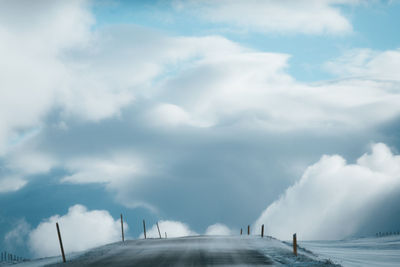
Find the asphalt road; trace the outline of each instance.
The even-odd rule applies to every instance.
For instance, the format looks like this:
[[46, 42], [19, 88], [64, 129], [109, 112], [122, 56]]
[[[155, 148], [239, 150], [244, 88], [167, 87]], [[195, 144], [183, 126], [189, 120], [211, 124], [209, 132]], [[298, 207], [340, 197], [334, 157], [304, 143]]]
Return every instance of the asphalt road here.
[[144, 267], [149, 266], [335, 266], [327, 262], [313, 259], [308, 256], [303, 254], [297, 257], [293, 255], [289, 246], [277, 240], [267, 238], [245, 237], [215, 237], [199, 236], [197, 237], [174, 238], [168, 239], [158, 239], [136, 240], [112, 244], [89, 251], [74, 259], [67, 259], [67, 263], [52, 264], [47, 266], [138, 266]]

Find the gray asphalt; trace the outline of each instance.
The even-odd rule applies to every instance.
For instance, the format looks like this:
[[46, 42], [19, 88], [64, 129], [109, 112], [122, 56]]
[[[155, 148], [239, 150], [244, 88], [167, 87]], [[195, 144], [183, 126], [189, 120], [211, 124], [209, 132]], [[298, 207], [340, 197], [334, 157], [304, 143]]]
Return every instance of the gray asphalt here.
[[302, 255], [295, 257], [291, 252], [290, 247], [279, 241], [272, 239], [265, 238], [233, 237], [213, 237], [200, 236], [196, 237], [175, 238], [167, 239], [158, 239], [136, 240], [112, 244], [89, 251], [78, 257], [71, 260], [67, 259], [67, 263], [54, 264], [49, 266], [129, 266], [242, 266], [335, 266], [328, 262], [312, 259], [306, 255]]

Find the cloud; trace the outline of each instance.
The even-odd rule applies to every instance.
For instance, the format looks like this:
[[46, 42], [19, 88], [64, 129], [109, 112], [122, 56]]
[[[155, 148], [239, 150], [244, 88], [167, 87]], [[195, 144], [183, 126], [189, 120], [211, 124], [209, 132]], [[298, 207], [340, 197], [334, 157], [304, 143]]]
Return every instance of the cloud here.
[[118, 152], [106, 153], [102, 157], [90, 155], [90, 156], [76, 157], [72, 159], [67, 159], [62, 167], [69, 173], [60, 180], [61, 183], [79, 184], [87, 184], [96, 183], [103, 184], [106, 189], [114, 193], [117, 200], [125, 206], [130, 208], [143, 207], [148, 209], [153, 212], [157, 212], [157, 208], [147, 202], [131, 196], [129, 190], [131, 188], [135, 188], [146, 177], [150, 170], [155, 173], [157, 168], [147, 165], [144, 160], [136, 156], [131, 152], [128, 153], [119, 151]]
[[26, 245], [26, 240], [28, 235], [31, 230], [31, 226], [27, 223], [25, 219], [20, 219], [20, 220], [16, 222], [16, 226], [10, 231], [5, 235], [4, 239], [7, 249], [15, 251], [17, 247], [21, 247]]
[[157, 126], [174, 127], [178, 126], [187, 125], [195, 127], [209, 127], [213, 125], [213, 122], [201, 121], [195, 119], [190, 116], [185, 110], [180, 107], [176, 105], [170, 104], [158, 104], [156, 107], [152, 108], [148, 114], [147, 118], [152, 122], [154, 122]]
[[16, 191], [24, 187], [27, 183], [27, 181], [19, 177], [15, 176], [7, 176], [3, 177], [0, 177], [0, 193], [4, 193]]
[[326, 33], [333, 34], [340, 34], [352, 32], [352, 25], [342, 13], [338, 5], [344, 5], [355, 4], [361, 1], [347, 0], [326, 0], [322, 1], [298, 0], [289, 1], [237, 0], [231, 1], [227, 0], [217, 1], [205, 0], [207, 1], [196, 1], [198, 0], [184, 1], [178, 0], [173, 2], [173, 5], [177, 11], [186, 11], [207, 21], [216, 23], [233, 25], [240, 29], [243, 29], [267, 33], [274, 32], [283, 33], [322, 34]]
[[[161, 234], [164, 239], [165, 232], [169, 238], [175, 237], [181, 237], [198, 235], [198, 233], [194, 232], [187, 224], [177, 221], [162, 220], [158, 222]], [[205, 235], [231, 235], [232, 233], [230, 229], [224, 224], [217, 223], [209, 226], [205, 231]], [[155, 224], [146, 232], [147, 238], [159, 238], [158, 228], [156, 224]], [[144, 234], [140, 234], [140, 238], [144, 238]]]
[[[114, 220], [107, 210], [96, 210], [88, 211], [83, 205], [76, 205], [69, 208], [68, 213], [62, 216], [58, 215], [54, 215], [40, 223], [37, 227], [30, 232], [29, 237], [29, 247], [36, 257], [42, 257], [59, 255], [60, 251], [56, 228], [56, 222], [58, 222], [63, 241], [64, 249], [67, 254], [71, 252], [81, 251], [101, 245], [121, 240], [121, 225], [118, 219]], [[124, 229], [128, 230], [128, 225], [124, 225]]]
[[[18, 144], [24, 145], [27, 139], [42, 137], [50, 122], [71, 133], [70, 125], [82, 123], [94, 127], [96, 123], [101, 124], [107, 119], [124, 120], [125, 124], [140, 123], [136, 129], [152, 134], [159, 134], [160, 130], [171, 129], [178, 132], [183, 126], [196, 130], [230, 125], [238, 129], [255, 129], [267, 132], [314, 130], [329, 134], [343, 130], [352, 131], [373, 127], [396, 117], [400, 112], [398, 84], [364, 79], [342, 80], [328, 83], [306, 84], [296, 81], [287, 71], [290, 61], [290, 55], [279, 53], [268, 53], [256, 51], [219, 36], [187, 37], [167, 35], [148, 28], [131, 25], [118, 25], [94, 27], [95, 21], [88, 1], [71, 1], [67, 3], [43, 1], [36, 5], [1, 2], [0, 37], [0, 56], [6, 64], [0, 65], [0, 79], [4, 88], [0, 93], [0, 154], [7, 164], [7, 176], [20, 177], [8, 191], [20, 188], [32, 175], [47, 173], [54, 168], [61, 168], [70, 172], [62, 181], [73, 183], [87, 183], [98, 182], [108, 184], [109, 188], [119, 190], [138, 177], [136, 160], [132, 166], [122, 159], [106, 153], [109, 157], [94, 157], [87, 152], [69, 156], [74, 160], [51, 153], [37, 152], [40, 148], [19, 149]], [[319, 4], [310, 1], [310, 6], [318, 6], [339, 12], [334, 4], [347, 4], [347, 1], [326, 1]], [[386, 51], [387, 55], [375, 69], [392, 69], [397, 63], [383, 65], [394, 51]], [[285, 5], [273, 2], [267, 4], [291, 13], [293, 1]], [[256, 2], [248, 1], [225, 6], [253, 8]], [[208, 6], [215, 5], [224, 10], [223, 2], [203, 2]], [[111, 164], [121, 172], [113, 174], [106, 170]], [[33, 14], [30, 9], [41, 10]], [[262, 3], [259, 9], [267, 8]], [[75, 21], [66, 21], [67, 16]], [[25, 20], [15, 20], [22, 16]]]
[[400, 78], [396, 70], [400, 68], [400, 49], [383, 51], [377, 51], [369, 49], [354, 49], [349, 51], [348, 51], [340, 58], [325, 63], [324, 67], [331, 72], [342, 77], [359, 77], [369, 79], [376, 79], [400, 82]]
[[103, 183], [115, 185], [124, 181], [124, 180], [133, 178], [143, 171], [143, 164], [135, 157], [129, 154], [119, 153], [115, 153], [115, 154], [102, 157], [86, 157], [73, 159], [65, 163], [65, 167], [71, 174], [66, 176], [61, 179], [61, 182], [65, 182], [78, 184], [95, 183]]
[[[171, 238], [176, 237], [182, 237], [189, 236], [198, 235], [197, 233], [191, 230], [190, 229], [187, 225], [181, 222], [177, 221], [162, 220], [158, 222], [160, 230], [161, 233], [163, 238], [164, 238], [165, 233], [167, 233], [167, 237]], [[146, 236], [149, 238], [159, 238], [159, 234], [158, 231], [157, 226], [155, 223], [150, 229], [146, 231]], [[144, 238], [143, 232], [140, 236], [140, 238]]]
[[60, 59], [65, 51], [73, 47], [85, 46], [90, 38], [90, 28], [94, 20], [87, 8], [86, 1], [70, 1], [66, 2], [56, 1], [39, 1], [34, 3], [27, 1], [17, 3], [13, 1], [0, 1], [0, 55], [3, 64], [0, 64], [0, 79], [2, 83], [2, 89], [0, 93], [0, 155], [5, 153], [7, 149], [7, 140], [14, 134], [30, 128], [40, 126], [45, 115], [54, 105], [57, 99], [56, 95], [61, 89], [66, 80], [67, 71]]
[[20, 142], [8, 153], [8, 157], [4, 158], [2, 166], [0, 169], [0, 193], [3, 193], [17, 191], [24, 187], [29, 181], [33, 175], [43, 174], [47, 173], [58, 164], [56, 160], [48, 154], [37, 150], [37, 148], [30, 145], [24, 144], [24, 142]]
[[39, 151], [35, 149], [31, 149], [23, 147], [25, 149], [20, 149], [12, 151], [7, 159], [6, 167], [22, 175], [27, 175], [47, 173], [54, 167], [58, 164], [54, 158], [49, 155]]
[[[289, 56], [284, 54], [253, 52], [242, 50], [233, 54], [212, 58], [203, 58], [192, 63], [174, 76], [164, 82], [161, 93], [157, 98], [172, 105], [177, 112], [176, 116], [170, 115], [159, 116], [158, 120], [164, 120], [171, 125], [182, 124], [198, 127], [193, 121], [202, 121], [201, 126], [236, 125], [240, 128], [255, 128], [267, 131], [295, 131], [309, 129], [314, 129], [321, 133], [335, 131], [351, 131], [373, 127], [380, 123], [387, 121], [396, 117], [400, 111], [399, 83], [365, 78], [357, 78], [309, 84], [301, 83], [293, 79], [286, 71]], [[389, 60], [387, 66], [380, 66], [383, 70], [393, 65]]]
[[361, 156], [355, 164], [348, 164], [342, 157], [337, 155], [329, 156], [325, 155], [315, 164], [307, 168], [300, 180], [292, 186], [277, 200], [267, 207], [255, 223], [255, 229], [259, 229], [261, 224], [265, 224], [266, 233], [282, 239], [289, 239], [292, 233], [298, 233], [302, 240], [313, 239], [341, 239], [356, 233], [373, 211], [372, 207], [392, 194], [400, 191], [400, 156], [394, 155], [385, 144], [379, 143], [372, 146], [372, 153]]
[[223, 224], [217, 223], [212, 225], [210, 225], [207, 229], [206, 228], [205, 235], [232, 235], [232, 231], [225, 225]]

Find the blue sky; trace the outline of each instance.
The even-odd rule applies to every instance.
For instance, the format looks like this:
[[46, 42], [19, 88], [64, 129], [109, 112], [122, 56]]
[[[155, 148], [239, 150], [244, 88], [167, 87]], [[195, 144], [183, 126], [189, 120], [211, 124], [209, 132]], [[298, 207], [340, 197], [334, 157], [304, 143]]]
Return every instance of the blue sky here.
[[[224, 224], [222, 233], [238, 233], [239, 229], [250, 224], [256, 229], [265, 223], [267, 233], [282, 239], [289, 238], [294, 231], [303, 239], [338, 239], [384, 231], [396, 231], [399, 219], [400, 163], [398, 130], [400, 110], [400, 47], [399, 27], [400, 1], [333, 0], [319, 1], [224, 1], [78, 1], [4, 1], [0, 3], [0, 189], [0, 248], [27, 257], [58, 255], [54, 223], [59, 221], [67, 240], [66, 250], [77, 251], [119, 240], [118, 219], [121, 212], [126, 216], [129, 237], [136, 238], [141, 234], [141, 220], [145, 218], [150, 226], [162, 219], [165, 230], [177, 236], [207, 233], [207, 228], [217, 223]], [[84, 220], [88, 228], [75, 226]]]

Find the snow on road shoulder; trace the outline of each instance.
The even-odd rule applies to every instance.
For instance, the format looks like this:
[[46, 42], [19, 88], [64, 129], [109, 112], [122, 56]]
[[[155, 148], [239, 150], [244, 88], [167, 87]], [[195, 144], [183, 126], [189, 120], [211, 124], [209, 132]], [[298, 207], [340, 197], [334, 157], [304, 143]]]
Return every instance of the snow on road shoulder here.
[[288, 242], [284, 242], [274, 238], [270, 237], [264, 238], [257, 238], [249, 244], [249, 245], [262, 252], [269, 257], [274, 261], [285, 266], [301, 267], [314, 266], [341, 266], [338, 264], [336, 264], [327, 258], [319, 257], [310, 251], [303, 249], [298, 249], [298, 256], [294, 256], [292, 249], [292, 244]]
[[399, 266], [400, 258], [400, 235], [395, 236], [363, 238], [334, 241], [313, 241], [299, 242], [300, 246], [315, 253], [321, 258], [325, 257], [346, 267], [367, 266], [373, 266], [390, 267]]

